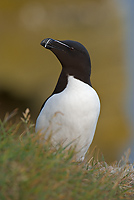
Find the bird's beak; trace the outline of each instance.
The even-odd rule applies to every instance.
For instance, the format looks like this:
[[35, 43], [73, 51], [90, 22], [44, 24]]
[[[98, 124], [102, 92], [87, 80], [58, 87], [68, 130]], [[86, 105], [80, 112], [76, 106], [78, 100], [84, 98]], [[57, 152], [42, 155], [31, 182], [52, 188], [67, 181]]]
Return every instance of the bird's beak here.
[[64, 48], [71, 49], [73, 48], [69, 46], [63, 42], [59, 41], [60, 40], [56, 40], [49, 38], [45, 38], [47, 39], [42, 40], [40, 44], [44, 47], [51, 50], [51, 49], [56, 48], [54, 49], [64, 50]]

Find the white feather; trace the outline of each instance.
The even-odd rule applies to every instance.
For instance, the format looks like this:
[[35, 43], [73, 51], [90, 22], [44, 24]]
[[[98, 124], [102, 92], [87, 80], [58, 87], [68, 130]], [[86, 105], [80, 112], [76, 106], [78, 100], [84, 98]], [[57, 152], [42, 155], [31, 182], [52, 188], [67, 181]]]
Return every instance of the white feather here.
[[100, 101], [98, 96], [95, 90], [87, 84], [71, 76], [68, 77], [68, 82], [67, 86], [61, 93], [55, 94], [49, 98], [46, 102], [37, 119], [36, 126], [36, 132], [39, 131], [43, 134], [45, 131], [45, 140], [52, 132], [52, 136], [51, 138], [54, 145], [61, 143], [65, 146], [71, 143], [72, 146], [76, 145], [76, 151], [78, 151], [77, 156], [77, 160], [83, 159], [93, 139], [100, 110]]

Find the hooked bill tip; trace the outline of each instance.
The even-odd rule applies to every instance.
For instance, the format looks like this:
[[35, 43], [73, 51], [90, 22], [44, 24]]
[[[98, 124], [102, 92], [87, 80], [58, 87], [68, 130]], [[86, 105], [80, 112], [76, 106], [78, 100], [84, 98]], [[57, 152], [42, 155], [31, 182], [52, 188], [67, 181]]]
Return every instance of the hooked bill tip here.
[[41, 45], [46, 48], [46, 47], [50, 40], [53, 40], [51, 38], [47, 38], [43, 40], [42, 40], [40, 44]]

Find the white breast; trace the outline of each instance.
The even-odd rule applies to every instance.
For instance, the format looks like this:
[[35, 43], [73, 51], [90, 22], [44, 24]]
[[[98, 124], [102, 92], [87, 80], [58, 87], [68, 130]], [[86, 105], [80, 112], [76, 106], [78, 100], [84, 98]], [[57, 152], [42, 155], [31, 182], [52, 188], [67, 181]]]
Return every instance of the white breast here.
[[78, 151], [77, 156], [77, 160], [83, 159], [93, 139], [98, 118], [100, 110], [100, 101], [98, 96], [95, 90], [87, 84], [79, 80], [74, 78], [73, 76], [68, 76], [68, 82], [67, 87], [61, 93], [55, 94], [49, 98], [46, 102], [37, 119], [36, 124], [36, 132], [39, 131], [42, 133], [45, 133], [45, 140], [51, 133], [52, 135], [51, 139], [54, 145], [61, 143], [65, 146], [71, 143], [71, 145], [76, 145], [76, 151]]

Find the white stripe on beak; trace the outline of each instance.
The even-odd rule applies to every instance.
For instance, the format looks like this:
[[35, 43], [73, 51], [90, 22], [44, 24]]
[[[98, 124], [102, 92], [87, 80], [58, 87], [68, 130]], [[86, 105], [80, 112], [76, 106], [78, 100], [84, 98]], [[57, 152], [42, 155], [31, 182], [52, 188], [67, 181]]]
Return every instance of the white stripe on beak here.
[[45, 49], [47, 46], [47, 45], [51, 39], [52, 38], [48, 39], [48, 40], [45, 45]]
[[57, 40], [53, 40], [60, 44], [66, 46], [68, 48], [69, 48], [71, 47]]

